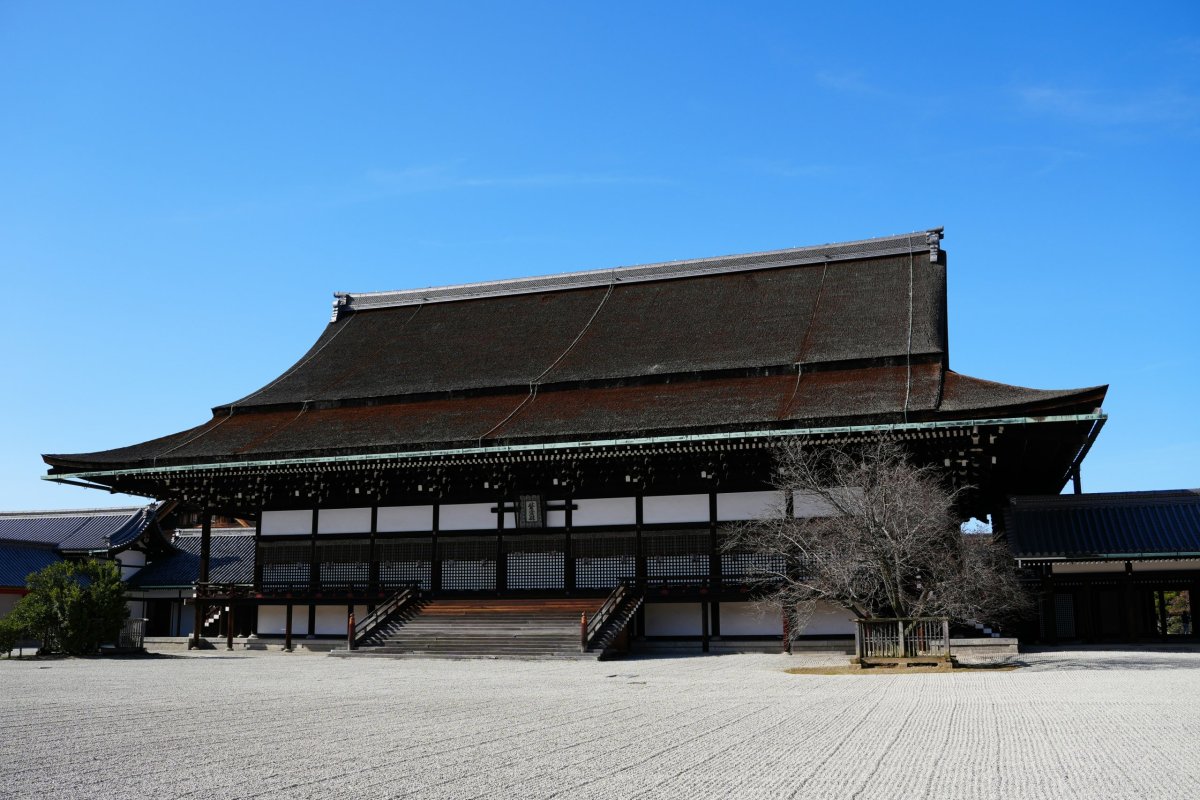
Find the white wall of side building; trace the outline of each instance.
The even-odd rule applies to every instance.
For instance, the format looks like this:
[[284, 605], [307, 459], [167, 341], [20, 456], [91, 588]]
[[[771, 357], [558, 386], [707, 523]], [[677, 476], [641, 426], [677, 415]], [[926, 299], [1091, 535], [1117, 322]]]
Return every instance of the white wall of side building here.
[[850, 612], [821, 602], [816, 608], [805, 629], [796, 633], [803, 636], [853, 635], [855, 631], [854, 615]]
[[14, 593], [0, 593], [0, 619], [8, 614], [22, 596]]
[[781, 611], [777, 606], [752, 602], [721, 602], [720, 607], [720, 624], [722, 636], [782, 636], [783, 631]]
[[702, 634], [701, 603], [648, 603], [644, 606], [645, 622], [645, 635], [650, 636], [698, 636]]
[[[286, 606], [263, 605], [258, 607], [258, 625], [257, 630], [260, 635], [284, 635], [286, 631]], [[292, 630], [293, 636], [308, 635], [308, 605], [303, 605], [293, 605]]]

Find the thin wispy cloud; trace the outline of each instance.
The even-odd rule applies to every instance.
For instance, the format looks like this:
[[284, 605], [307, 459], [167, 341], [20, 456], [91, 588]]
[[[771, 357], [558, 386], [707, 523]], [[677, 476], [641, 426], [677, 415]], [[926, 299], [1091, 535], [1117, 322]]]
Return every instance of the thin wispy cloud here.
[[783, 159], [748, 158], [741, 160], [745, 167], [756, 174], [770, 177], [794, 179], [799, 178], [814, 178], [831, 176], [847, 171], [845, 167], [827, 163], [796, 163], [792, 161]]
[[1160, 88], [1120, 96], [1095, 90], [1066, 88], [1052, 85], [1020, 87], [1017, 91], [1018, 99], [1027, 110], [1088, 124], [1111, 126], [1123, 126], [1184, 122], [1200, 118], [1200, 96], [1173, 88]]
[[880, 94], [881, 90], [866, 80], [861, 71], [818, 70], [813, 77], [819, 85], [829, 89], [841, 92], [859, 94]]
[[434, 164], [412, 166], [399, 169], [372, 169], [365, 174], [369, 185], [388, 192], [401, 193], [493, 188], [530, 189], [547, 189], [595, 186], [662, 185], [670, 183], [667, 179], [655, 176], [643, 176], [611, 172], [540, 172], [511, 175], [470, 174], [460, 170], [456, 165]]

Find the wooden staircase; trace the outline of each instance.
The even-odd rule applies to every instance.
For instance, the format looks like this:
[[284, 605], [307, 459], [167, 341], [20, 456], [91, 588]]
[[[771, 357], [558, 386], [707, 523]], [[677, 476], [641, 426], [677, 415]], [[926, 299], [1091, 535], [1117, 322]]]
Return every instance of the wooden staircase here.
[[332, 654], [342, 656], [378, 656], [408, 658], [515, 658], [538, 659], [561, 658], [596, 658], [598, 654], [581, 652], [580, 615], [592, 616], [601, 604], [599, 599], [494, 599], [441, 599], [419, 602], [390, 621], [353, 651], [335, 650]]

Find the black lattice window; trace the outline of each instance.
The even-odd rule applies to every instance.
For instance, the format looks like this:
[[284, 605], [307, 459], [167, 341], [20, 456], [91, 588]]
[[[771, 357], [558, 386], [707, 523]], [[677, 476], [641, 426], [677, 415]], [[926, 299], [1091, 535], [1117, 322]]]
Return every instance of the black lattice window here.
[[656, 531], [643, 533], [643, 550], [646, 560], [646, 573], [648, 578], [693, 577], [709, 576], [710, 571], [710, 536], [707, 530], [697, 531]]
[[722, 577], [726, 579], [761, 579], [784, 573], [784, 559], [782, 555], [757, 551], [750, 547], [741, 547], [733, 549], [722, 547], [721, 552]]
[[1075, 618], [1074, 595], [1070, 593], [1056, 593], [1054, 597], [1055, 625], [1058, 637], [1067, 639], [1074, 638], [1076, 634], [1075, 627]]
[[496, 589], [496, 541], [494, 537], [440, 537], [438, 542], [441, 570], [441, 589], [449, 591], [491, 591]]
[[572, 547], [575, 569], [575, 583], [577, 588], [613, 588], [624, 580], [633, 579], [636, 575], [636, 538], [634, 532], [624, 533], [577, 533], [572, 536]]
[[394, 588], [415, 583], [423, 590], [431, 590], [432, 539], [428, 537], [381, 540], [376, 541], [376, 558], [379, 563], [379, 582], [383, 588]]
[[327, 542], [318, 542], [316, 546], [317, 559], [319, 563], [319, 574], [321, 586], [328, 589], [355, 590], [366, 590], [369, 580], [370, 544], [368, 540], [338, 540]]
[[504, 545], [506, 556], [506, 584], [508, 589], [560, 589], [564, 587], [565, 564], [565, 535], [550, 536], [504, 536]]
[[260, 556], [263, 567], [263, 588], [282, 589], [308, 589], [311, 565], [311, 545], [307, 542], [281, 542], [261, 545]]

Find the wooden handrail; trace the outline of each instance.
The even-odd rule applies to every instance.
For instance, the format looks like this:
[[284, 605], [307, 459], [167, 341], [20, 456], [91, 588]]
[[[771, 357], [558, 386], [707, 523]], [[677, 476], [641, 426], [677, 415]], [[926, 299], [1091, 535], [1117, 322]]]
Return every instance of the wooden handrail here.
[[417, 585], [411, 584], [399, 590], [356, 623], [352, 641], [354, 648], [375, 633], [377, 629], [419, 597], [419, 589]]
[[581, 650], [585, 652], [594, 645], [610, 619], [624, 607], [632, 595], [632, 588], [630, 582], [622, 582], [613, 590], [590, 620], [585, 617], [581, 617]]

